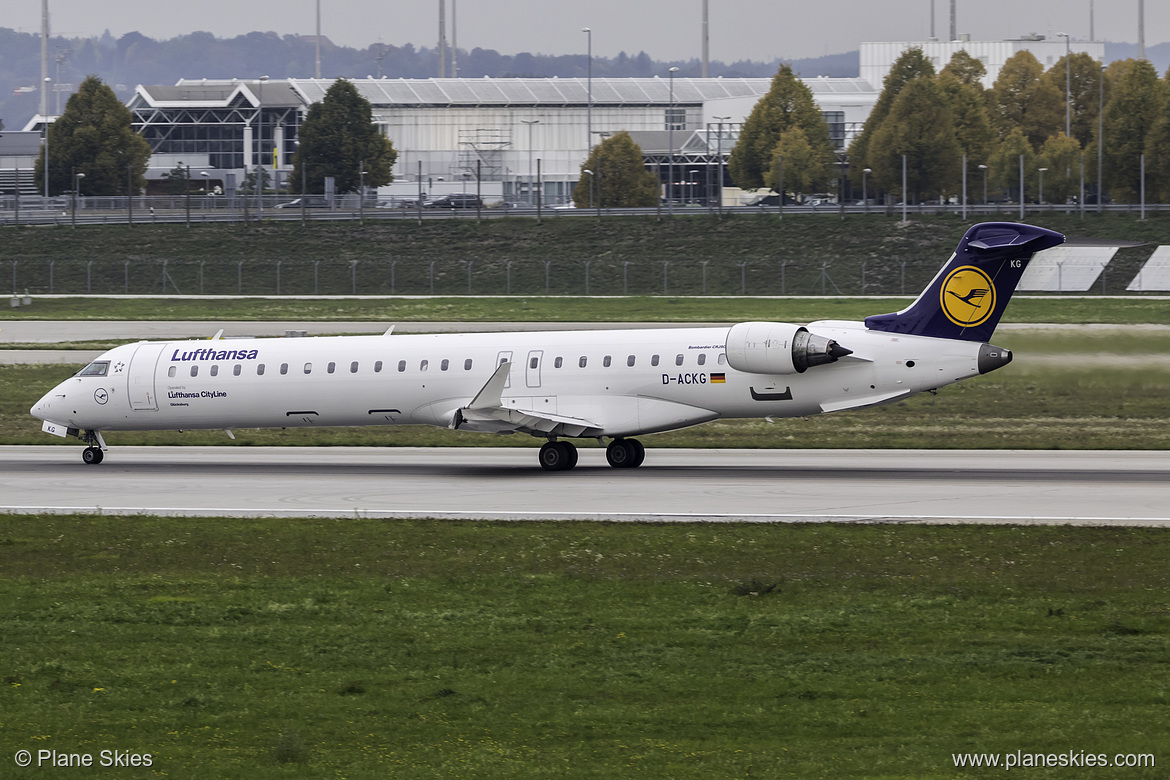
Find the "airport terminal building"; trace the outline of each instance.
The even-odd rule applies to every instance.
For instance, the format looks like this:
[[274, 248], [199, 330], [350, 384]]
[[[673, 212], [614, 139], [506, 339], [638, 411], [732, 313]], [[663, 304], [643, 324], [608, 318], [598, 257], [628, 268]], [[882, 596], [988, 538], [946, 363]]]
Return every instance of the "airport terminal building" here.
[[[623, 129], [662, 148], [644, 149], [648, 165], [659, 170], [662, 182], [675, 181], [675, 199], [703, 199], [712, 186], [720, 153], [725, 160], [736, 140], [739, 127], [772, 83], [769, 78], [654, 78], [543, 79], [539, 78], [417, 79], [357, 79], [352, 83], [372, 107], [374, 120], [400, 153], [394, 171], [395, 183], [382, 194], [416, 195], [420, 189], [429, 196], [475, 190], [477, 173], [485, 198], [533, 201], [538, 163], [545, 204], [567, 202], [591, 145]], [[281, 182], [289, 175], [299, 127], [312, 103], [322, 100], [333, 79], [289, 79], [285, 80], [183, 80], [172, 86], [139, 86], [129, 105], [136, 130], [150, 143], [153, 153], [148, 178], [157, 178], [177, 165], [190, 166], [192, 178], [220, 182], [228, 192], [259, 164], [274, 168]], [[835, 146], [843, 151], [863, 123], [878, 95], [862, 78], [805, 78], [828, 122]], [[667, 170], [673, 144], [675, 164], [673, 175]]]

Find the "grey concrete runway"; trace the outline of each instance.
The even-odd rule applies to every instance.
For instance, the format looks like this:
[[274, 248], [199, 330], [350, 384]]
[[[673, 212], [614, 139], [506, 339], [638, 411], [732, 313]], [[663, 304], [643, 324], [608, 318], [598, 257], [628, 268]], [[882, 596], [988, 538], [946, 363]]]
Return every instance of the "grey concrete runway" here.
[[1158, 452], [1029, 452], [780, 450], [776, 451], [648, 450], [645, 466], [631, 471], [608, 468], [601, 449], [582, 449], [579, 467], [571, 472], [544, 473], [537, 467], [535, 449], [389, 448], [116, 447], [116, 440], [103, 465], [83, 466], [79, 446], [0, 447], [0, 511], [232, 516], [317, 517], [415, 517], [591, 520], [1062, 523], [1114, 525], [1170, 525], [1170, 456]]

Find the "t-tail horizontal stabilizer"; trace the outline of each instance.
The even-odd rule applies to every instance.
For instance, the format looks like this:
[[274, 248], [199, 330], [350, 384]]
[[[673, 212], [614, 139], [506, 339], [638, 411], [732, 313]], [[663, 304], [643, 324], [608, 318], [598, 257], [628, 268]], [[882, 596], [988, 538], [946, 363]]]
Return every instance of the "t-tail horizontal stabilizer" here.
[[864, 321], [867, 328], [886, 332], [981, 342], [989, 340], [1034, 253], [1062, 244], [1065, 239], [1064, 235], [1039, 227], [1015, 223], [983, 223], [971, 227], [960, 241], [953, 255], [922, 294], [908, 308], [896, 313], [870, 316]]

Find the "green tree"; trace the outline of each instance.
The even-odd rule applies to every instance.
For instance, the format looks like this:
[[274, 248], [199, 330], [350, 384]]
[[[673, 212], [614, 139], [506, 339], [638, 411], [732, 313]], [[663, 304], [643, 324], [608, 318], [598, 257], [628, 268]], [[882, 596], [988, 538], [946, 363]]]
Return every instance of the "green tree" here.
[[744, 124], [737, 142], [728, 159], [728, 172], [737, 187], [753, 190], [763, 186], [778, 142], [783, 133], [793, 127], [801, 129], [816, 153], [832, 155], [832, 147], [827, 124], [809, 89], [793, 72], [790, 66], [782, 65], [773, 80], [769, 92], [758, 101]]
[[1036, 166], [1047, 168], [1044, 174], [1044, 201], [1050, 203], [1062, 204], [1079, 195], [1082, 157], [1082, 148], [1076, 138], [1069, 138], [1062, 132], [1049, 138], [1041, 147]]
[[1042, 79], [1043, 68], [1033, 54], [1021, 50], [1006, 61], [990, 91], [989, 112], [992, 124], [1002, 140], [1015, 128], [1020, 128], [1035, 151], [1047, 138], [1064, 127], [1064, 94], [1049, 82]]
[[[96, 76], [88, 76], [68, 101], [61, 115], [48, 128], [48, 179], [50, 194], [71, 190], [74, 172], [86, 174], [79, 184], [80, 192], [87, 195], [124, 195], [141, 192], [145, 185], [145, 173], [151, 153], [148, 143], [131, 130], [132, 114], [117, 98], [113, 91]], [[34, 170], [38, 188], [44, 190], [45, 160], [43, 150]]]
[[1109, 65], [1110, 99], [1105, 108], [1103, 149], [1106, 187], [1116, 202], [1137, 202], [1140, 196], [1141, 178], [1141, 155], [1145, 152], [1147, 139], [1154, 127], [1156, 118], [1163, 111], [1165, 103], [1164, 86], [1149, 60], [1126, 59]]
[[920, 197], [957, 192], [960, 175], [960, 148], [955, 133], [950, 106], [941, 86], [932, 78], [919, 78], [907, 83], [894, 101], [886, 119], [873, 136], [869, 151], [869, 159], [876, 184], [886, 192], [902, 191], [902, 156], [906, 155], [907, 191], [902, 197]]
[[948, 100], [951, 110], [953, 124], [961, 155], [966, 155], [968, 180], [978, 178], [980, 171], [979, 165], [987, 165], [996, 138], [987, 110], [986, 95], [980, 81], [985, 74], [985, 69], [981, 62], [961, 50], [953, 56], [951, 61], [940, 73], [937, 80]]
[[[1049, 84], [1059, 93], [1061, 113], [1065, 111], [1066, 87], [1068, 91], [1069, 115], [1071, 119], [1072, 135], [1084, 148], [1096, 137], [1102, 77], [1100, 64], [1088, 53], [1073, 53], [1068, 61], [1070, 66], [1066, 70], [1066, 58], [1062, 57], [1054, 66], [1044, 73], [1043, 80]], [[1060, 127], [1064, 128], [1064, 113], [1062, 113]]]
[[1147, 198], [1157, 200], [1163, 203], [1170, 201], [1170, 69], [1162, 81], [1163, 92], [1168, 96], [1163, 99], [1161, 109], [1154, 119], [1146, 141]]
[[851, 166], [851, 176], [855, 186], [860, 186], [862, 169], [873, 166], [869, 148], [872, 139], [885, 121], [897, 96], [908, 83], [920, 77], [933, 77], [935, 72], [930, 60], [925, 56], [920, 48], [914, 47], [906, 50], [893, 64], [883, 83], [883, 89], [861, 130], [849, 146], [848, 155]]
[[982, 86], [982, 80], [986, 75], [986, 68], [981, 61], [964, 50], [959, 50], [953, 55], [948, 63], [939, 74], [940, 76], [947, 75], [959, 83], [970, 86]]
[[780, 192], [780, 177], [782, 172], [784, 191], [796, 193], [812, 193], [828, 188], [834, 175], [835, 157], [831, 152], [813, 145], [801, 128], [792, 127], [782, 133], [773, 152], [765, 184], [774, 191]]
[[162, 174], [160, 178], [162, 182], [162, 188], [168, 195], [182, 195], [187, 191], [189, 184], [189, 177], [188, 170], [182, 166], [176, 166], [176, 167]]
[[299, 193], [303, 176], [308, 192], [323, 192], [325, 177], [333, 176], [337, 193], [356, 192], [362, 180], [360, 171], [365, 169], [364, 182], [366, 186], [375, 187], [392, 182], [392, 168], [398, 155], [389, 139], [385, 137], [373, 122], [370, 103], [360, 95], [352, 83], [344, 79], [338, 79], [328, 88], [322, 102], [311, 105], [299, 132], [299, 146], [293, 157], [292, 188]]
[[1036, 154], [1022, 128], [1016, 127], [1011, 130], [992, 153], [990, 164], [990, 178], [994, 186], [1007, 194], [1010, 200], [1018, 200], [1021, 196], [1020, 187], [1021, 157], [1023, 157], [1024, 190], [1023, 197], [1027, 197], [1029, 190], [1033, 190], [1038, 182]]
[[[645, 167], [641, 148], [634, 142], [626, 131], [621, 131], [606, 139], [596, 146], [582, 165], [580, 177], [573, 193], [574, 204], [579, 208], [591, 208], [599, 205], [606, 208], [645, 207], [655, 206], [659, 201], [659, 183], [655, 175]], [[593, 200], [595, 193], [599, 199], [596, 205]], [[595, 189], [600, 185], [600, 193]]]

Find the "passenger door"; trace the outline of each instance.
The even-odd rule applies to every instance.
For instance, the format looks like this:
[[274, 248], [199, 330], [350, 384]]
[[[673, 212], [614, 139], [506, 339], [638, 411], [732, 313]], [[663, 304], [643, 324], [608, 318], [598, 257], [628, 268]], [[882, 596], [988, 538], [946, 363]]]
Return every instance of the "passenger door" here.
[[167, 347], [167, 343], [145, 343], [138, 346], [131, 359], [127, 374], [128, 392], [131, 409], [135, 411], [158, 411], [156, 383], [156, 367], [160, 356]]

